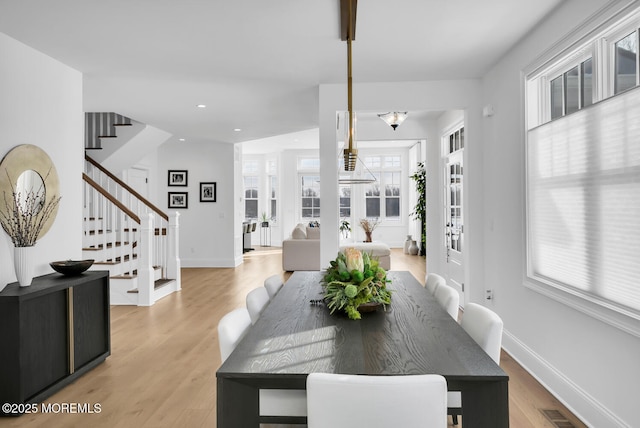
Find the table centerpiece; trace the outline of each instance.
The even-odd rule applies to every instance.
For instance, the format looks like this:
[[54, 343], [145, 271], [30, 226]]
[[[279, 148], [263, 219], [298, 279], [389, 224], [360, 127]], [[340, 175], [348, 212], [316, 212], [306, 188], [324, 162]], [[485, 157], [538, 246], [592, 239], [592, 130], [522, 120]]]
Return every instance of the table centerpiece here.
[[335, 260], [331, 261], [321, 282], [324, 290], [324, 300], [333, 315], [336, 310], [345, 312], [350, 319], [361, 319], [361, 312], [373, 310], [380, 306], [384, 308], [391, 303], [391, 291], [386, 288], [387, 283], [391, 282], [387, 277], [387, 273], [379, 264], [377, 259], [370, 256], [367, 252], [352, 248], [346, 248], [344, 252], [340, 252]]

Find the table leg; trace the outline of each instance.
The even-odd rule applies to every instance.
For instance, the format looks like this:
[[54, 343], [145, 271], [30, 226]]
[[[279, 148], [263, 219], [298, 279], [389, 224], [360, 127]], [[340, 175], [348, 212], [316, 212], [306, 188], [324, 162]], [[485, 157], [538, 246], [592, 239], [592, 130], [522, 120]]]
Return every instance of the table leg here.
[[259, 418], [259, 391], [257, 388], [250, 386], [229, 378], [225, 378], [217, 377], [217, 428], [224, 428], [254, 427], [258, 428], [260, 423]]
[[465, 428], [485, 428], [489, 427], [496, 428], [509, 428], [508, 381], [497, 382], [470, 382], [466, 383], [462, 393], [462, 422]]

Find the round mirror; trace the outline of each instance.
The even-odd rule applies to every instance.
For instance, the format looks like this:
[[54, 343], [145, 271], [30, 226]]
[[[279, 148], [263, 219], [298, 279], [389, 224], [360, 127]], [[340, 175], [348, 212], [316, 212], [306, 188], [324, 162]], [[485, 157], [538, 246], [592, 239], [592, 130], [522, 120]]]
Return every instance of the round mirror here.
[[33, 170], [25, 170], [18, 178], [15, 189], [16, 193], [16, 201], [20, 209], [24, 212], [31, 212], [34, 214], [38, 214], [45, 204], [46, 195], [45, 184], [43, 179], [39, 173]]
[[[12, 208], [5, 201], [10, 202], [12, 198], [12, 192], [20, 193], [19, 204], [22, 209], [34, 208], [36, 213], [45, 207], [51, 200], [60, 196], [59, 185], [59, 179], [56, 168], [46, 152], [34, 145], [18, 145], [7, 153], [0, 164], [0, 211], [11, 215], [7, 211]], [[51, 214], [44, 223], [39, 235], [41, 239], [53, 224], [58, 210], [57, 204]]]

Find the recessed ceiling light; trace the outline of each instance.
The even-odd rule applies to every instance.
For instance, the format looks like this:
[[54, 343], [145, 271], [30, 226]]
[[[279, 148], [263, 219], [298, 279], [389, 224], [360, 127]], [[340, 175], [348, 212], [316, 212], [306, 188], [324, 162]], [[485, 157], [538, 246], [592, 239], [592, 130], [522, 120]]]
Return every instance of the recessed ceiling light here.
[[206, 108], [206, 105], [204, 104], [198, 104], [197, 107], [200, 108]]
[[179, 138], [179, 141], [183, 142], [186, 140], [183, 138]]
[[243, 130], [240, 128], [235, 128], [234, 130], [235, 132], [239, 132]]

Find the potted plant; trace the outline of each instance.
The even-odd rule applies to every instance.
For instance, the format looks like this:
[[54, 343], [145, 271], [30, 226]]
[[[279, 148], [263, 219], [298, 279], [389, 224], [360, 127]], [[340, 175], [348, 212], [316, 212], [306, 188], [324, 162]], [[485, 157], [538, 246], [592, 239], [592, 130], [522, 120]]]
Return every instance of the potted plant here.
[[411, 214], [412, 218], [419, 220], [420, 224], [421, 234], [419, 254], [424, 256], [426, 253], [426, 180], [426, 171], [423, 162], [418, 162], [418, 169], [410, 178], [416, 182], [416, 190], [418, 198], [415, 207]]
[[260, 225], [263, 227], [269, 227], [269, 219], [266, 212], [262, 212], [261, 219], [262, 224]]
[[342, 235], [344, 239], [347, 239], [351, 230], [350, 223], [347, 219], [342, 219], [340, 222], [339, 230]]
[[376, 310], [380, 306], [385, 307], [391, 303], [391, 291], [385, 286], [392, 281], [387, 278], [387, 273], [379, 264], [378, 260], [370, 256], [367, 252], [347, 247], [344, 252], [340, 252], [335, 260], [331, 261], [321, 282], [324, 290], [323, 298], [332, 315], [336, 310], [345, 313], [349, 318], [354, 320], [361, 319], [361, 312], [368, 312]]

